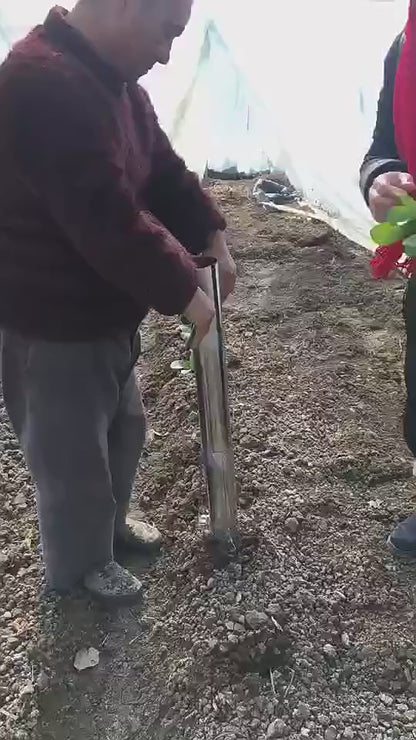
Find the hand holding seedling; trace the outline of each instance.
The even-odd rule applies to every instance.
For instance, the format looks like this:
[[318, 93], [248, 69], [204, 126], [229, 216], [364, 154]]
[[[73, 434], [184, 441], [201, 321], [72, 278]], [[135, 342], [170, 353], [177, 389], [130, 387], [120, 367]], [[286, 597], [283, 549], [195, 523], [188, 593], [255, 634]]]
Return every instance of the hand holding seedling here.
[[371, 231], [371, 236], [374, 242], [382, 247], [394, 245], [402, 242], [404, 254], [410, 258], [416, 258], [416, 200], [403, 191], [397, 190], [396, 201], [397, 205], [389, 209], [386, 222], [377, 224]]
[[387, 215], [389, 211], [400, 203], [400, 198], [403, 194], [416, 195], [416, 186], [412, 177], [409, 173], [399, 172], [388, 172], [379, 176], [374, 180], [369, 192], [369, 204], [371, 212], [375, 220], [381, 223], [387, 220]]

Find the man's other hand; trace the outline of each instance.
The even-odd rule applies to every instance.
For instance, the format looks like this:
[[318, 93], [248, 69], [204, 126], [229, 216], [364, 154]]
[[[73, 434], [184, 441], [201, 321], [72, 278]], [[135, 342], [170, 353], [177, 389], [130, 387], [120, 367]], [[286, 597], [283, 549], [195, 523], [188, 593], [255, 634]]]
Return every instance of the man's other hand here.
[[228, 247], [226, 241], [225, 233], [221, 231], [216, 231], [209, 239], [209, 247], [204, 253], [205, 256], [212, 257], [217, 260], [219, 271], [221, 294], [222, 301], [225, 301], [234, 290], [236, 281], [236, 265], [231, 255]]
[[185, 317], [195, 328], [195, 336], [192, 344], [192, 348], [196, 348], [208, 332], [215, 315], [215, 307], [213, 302], [200, 287], [198, 288], [192, 300], [184, 312]]

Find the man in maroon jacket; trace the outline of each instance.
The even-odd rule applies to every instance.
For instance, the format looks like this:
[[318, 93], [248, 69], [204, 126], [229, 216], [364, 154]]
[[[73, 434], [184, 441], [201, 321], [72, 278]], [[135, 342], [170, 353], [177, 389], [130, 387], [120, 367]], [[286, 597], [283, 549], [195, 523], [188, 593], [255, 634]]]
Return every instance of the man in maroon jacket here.
[[5, 403], [36, 484], [42, 546], [49, 587], [64, 591], [81, 581], [94, 596], [114, 602], [134, 602], [140, 595], [141, 583], [113, 560], [113, 546], [134, 548], [159, 542], [159, 533], [148, 525], [127, 519], [128, 504], [145, 433], [144, 413], [132, 370], [136, 329], [151, 307], [166, 315], [184, 314], [197, 327], [197, 338], [203, 338], [213, 317], [213, 304], [199, 287], [192, 255], [205, 252], [218, 258], [224, 298], [234, 289], [235, 267], [224, 238], [225, 221], [211, 200], [172, 149], [158, 122], [147, 93], [136, 83], [156, 62], [167, 64], [174, 39], [181, 35], [189, 19], [193, 0], [81, 0], [71, 13], [55, 7], [44, 23], [15, 47], [0, 69], [0, 324], [2, 331], [2, 378]]

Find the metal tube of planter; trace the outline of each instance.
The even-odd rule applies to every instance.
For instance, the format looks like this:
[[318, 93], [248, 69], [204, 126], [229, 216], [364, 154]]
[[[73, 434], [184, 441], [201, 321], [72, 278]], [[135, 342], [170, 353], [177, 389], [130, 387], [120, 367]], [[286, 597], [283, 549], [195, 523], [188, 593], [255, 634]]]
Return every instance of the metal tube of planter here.
[[194, 358], [198, 397], [203, 457], [209, 500], [211, 530], [215, 537], [224, 540], [233, 539], [237, 523], [237, 501], [234, 459], [231, 438], [231, 431], [228, 394], [227, 369], [223, 339], [221, 303], [218, 272], [218, 268], [215, 260], [199, 257], [196, 262], [200, 272], [200, 285], [213, 301], [215, 306], [215, 316], [209, 332], [194, 352]]

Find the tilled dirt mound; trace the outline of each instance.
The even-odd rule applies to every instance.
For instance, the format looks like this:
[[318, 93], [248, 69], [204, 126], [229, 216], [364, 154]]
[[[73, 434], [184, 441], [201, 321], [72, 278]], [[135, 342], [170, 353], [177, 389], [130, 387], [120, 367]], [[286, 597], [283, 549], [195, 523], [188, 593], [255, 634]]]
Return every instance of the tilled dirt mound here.
[[[414, 589], [416, 565], [395, 563], [385, 546], [386, 536], [395, 522], [414, 508], [414, 488], [410, 460], [402, 441], [401, 418], [404, 394], [402, 374], [403, 342], [401, 307], [404, 282], [375, 283], [368, 277], [368, 256], [323, 225], [287, 215], [269, 214], [248, 201], [246, 184], [212, 186], [230, 220], [230, 239], [239, 267], [239, 287], [225, 318], [230, 356], [230, 386], [240, 502], [241, 547], [234, 553], [218, 553], [197, 524], [207, 505], [201, 476], [196, 397], [193, 377], [176, 377], [169, 365], [184, 352], [175, 321], [150, 317], [144, 332], [144, 355], [138, 369], [149, 417], [149, 438], [137, 485], [135, 508], [162, 528], [166, 548], [156, 561], [130, 563], [146, 583], [146, 598], [142, 608], [107, 614], [79, 598], [58, 601], [42, 598], [37, 612], [35, 602], [38, 573], [30, 483], [3, 415], [0, 426], [2, 506], [0, 576], [4, 582], [0, 607], [1, 646], [0, 669], [0, 737], [43, 740], [260, 740], [267, 738], [416, 738], [416, 655]], [[84, 646], [100, 649], [100, 666], [78, 676], [72, 667], [74, 654]]]

